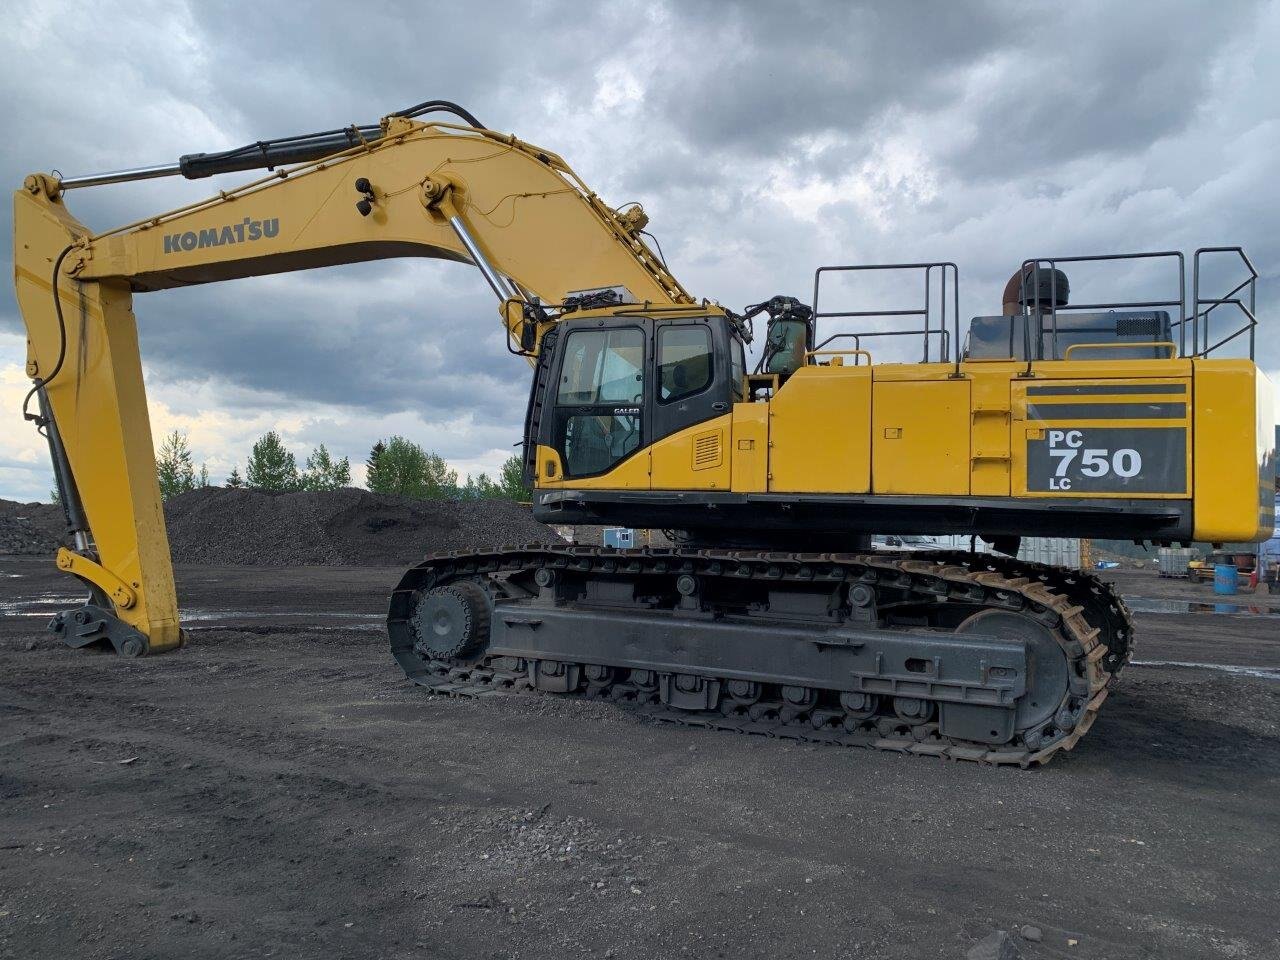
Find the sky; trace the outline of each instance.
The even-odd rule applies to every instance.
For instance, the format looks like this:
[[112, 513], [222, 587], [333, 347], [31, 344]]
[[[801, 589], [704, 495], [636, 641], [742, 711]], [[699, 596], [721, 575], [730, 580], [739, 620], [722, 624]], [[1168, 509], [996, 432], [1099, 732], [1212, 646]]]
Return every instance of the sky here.
[[[737, 309], [780, 292], [811, 300], [814, 268], [822, 265], [953, 260], [960, 266], [960, 318], [1000, 312], [1000, 290], [1024, 258], [1243, 244], [1260, 272], [1258, 362], [1280, 382], [1280, 343], [1269, 327], [1280, 289], [1280, 57], [1280, 2], [1128, 3], [947, 3], [503, 2], [475, 1], [438, 15], [416, 2], [269, 4], [177, 1], [81, 4], [32, 0], [0, 13], [0, 87], [9, 123], [0, 148], [0, 179], [17, 189], [28, 172], [57, 170], [69, 176], [161, 163], [263, 139], [363, 123], [427, 98], [459, 101], [488, 126], [560, 153], [608, 203], [642, 202], [671, 269], [690, 292]], [[181, 429], [216, 483], [240, 465], [258, 435], [275, 428], [301, 461], [318, 442], [351, 459], [357, 482], [374, 441], [398, 433], [440, 454], [463, 474], [494, 472], [520, 442], [529, 368], [503, 348], [493, 296], [473, 266], [413, 259], [279, 275], [135, 296], [154, 440]], [[48, 499], [51, 480], [44, 443], [18, 413], [26, 382], [24, 328], [9, 287], [0, 297], [0, 498]], [[156, 180], [71, 192], [67, 206], [88, 226], [101, 230], [166, 210], [254, 177], [248, 173], [210, 181]], [[1169, 265], [1071, 269], [1075, 297], [1175, 296]], [[824, 289], [824, 310], [919, 306], [919, 278]], [[914, 359], [919, 347], [903, 338], [876, 359]], [[11, 262], [11, 229], [0, 232], [0, 256]], [[1224, 262], [1206, 280], [1226, 282]]]

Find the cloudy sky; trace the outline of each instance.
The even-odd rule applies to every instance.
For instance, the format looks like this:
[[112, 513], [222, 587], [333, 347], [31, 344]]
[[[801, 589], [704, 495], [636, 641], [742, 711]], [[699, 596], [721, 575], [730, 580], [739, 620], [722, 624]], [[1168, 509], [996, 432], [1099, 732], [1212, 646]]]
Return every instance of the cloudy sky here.
[[[16, 189], [27, 172], [57, 169], [68, 176], [175, 160], [179, 155], [359, 122], [432, 97], [460, 101], [489, 126], [560, 152], [608, 202], [642, 201], [673, 271], [690, 291], [737, 308], [781, 291], [810, 298], [814, 267], [830, 263], [954, 260], [961, 266], [961, 316], [997, 313], [1002, 285], [1024, 257], [1244, 244], [1263, 276], [1258, 301], [1265, 322], [1275, 313], [1280, 257], [1280, 2], [816, 4], [486, 2], [439, 8], [414, 2], [276, 4], [151, 2], [77, 4], [32, 0], [0, 13], [0, 87], [8, 121], [0, 152], [2, 179]], [[464, 473], [495, 469], [520, 439], [528, 368], [502, 348], [492, 296], [473, 267], [412, 259], [139, 295], [135, 300], [155, 436], [181, 428], [219, 481], [265, 429], [278, 429], [301, 459], [318, 441], [361, 465], [375, 439], [398, 432], [441, 454]], [[51, 481], [43, 444], [17, 412], [25, 381], [23, 323], [9, 292], [0, 297], [0, 497], [46, 499]], [[224, 182], [153, 181], [71, 193], [68, 206], [88, 225], [103, 229], [197, 199]], [[1131, 268], [1103, 275], [1073, 270], [1073, 291], [1170, 295], [1171, 275]], [[1259, 361], [1280, 378], [1280, 339], [1264, 324]], [[916, 306], [914, 287], [874, 290], [878, 306]], [[11, 230], [3, 230], [0, 253], [10, 258]]]

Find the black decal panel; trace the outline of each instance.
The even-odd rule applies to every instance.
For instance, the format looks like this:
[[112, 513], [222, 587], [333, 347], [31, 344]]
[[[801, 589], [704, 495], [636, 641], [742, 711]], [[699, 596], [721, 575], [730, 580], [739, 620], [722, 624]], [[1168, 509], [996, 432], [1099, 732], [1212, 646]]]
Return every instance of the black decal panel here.
[[1032, 493], [1068, 493], [1085, 495], [1103, 493], [1135, 494], [1146, 493], [1185, 494], [1187, 490], [1187, 428], [1063, 427], [1041, 429], [1027, 438], [1027, 492]]

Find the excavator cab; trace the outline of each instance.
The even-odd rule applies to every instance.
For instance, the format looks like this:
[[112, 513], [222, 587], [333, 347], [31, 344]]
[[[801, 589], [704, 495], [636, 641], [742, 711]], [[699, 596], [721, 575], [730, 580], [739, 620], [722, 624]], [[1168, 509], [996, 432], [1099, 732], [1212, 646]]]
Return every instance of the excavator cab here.
[[672, 434], [728, 413], [733, 403], [742, 399], [746, 355], [741, 335], [726, 315], [694, 316], [622, 315], [571, 318], [560, 322], [553, 339], [553, 349], [543, 351], [533, 389], [535, 410], [529, 435], [540, 446], [557, 454], [563, 479], [582, 479], [602, 475]]

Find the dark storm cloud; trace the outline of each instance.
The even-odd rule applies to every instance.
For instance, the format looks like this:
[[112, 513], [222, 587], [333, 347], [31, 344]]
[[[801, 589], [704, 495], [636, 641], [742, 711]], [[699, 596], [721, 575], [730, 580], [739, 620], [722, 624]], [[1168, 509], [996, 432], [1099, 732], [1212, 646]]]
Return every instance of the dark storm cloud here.
[[653, 100], [655, 110], [669, 117], [695, 144], [704, 149], [775, 154], [794, 138], [826, 132], [856, 133], [888, 111], [946, 108], [961, 94], [955, 76], [1001, 48], [1014, 45], [1027, 15], [1008, 5], [974, 3], [921, 6], [910, 4], [749, 4], [736, 7], [712, 1], [678, 5], [675, 14], [681, 53], [688, 54], [656, 73]]
[[[444, 416], [461, 409], [484, 421], [508, 422], [513, 411], [525, 402], [528, 366], [505, 351], [491, 294], [473, 289], [476, 279], [474, 268], [461, 265], [444, 266], [412, 262], [394, 269], [382, 264], [360, 264], [311, 276], [272, 277], [142, 295], [135, 299], [143, 345], [155, 384], [201, 378], [211, 372], [240, 387], [276, 395], [275, 403], [342, 403], [380, 413], [408, 409]], [[454, 279], [461, 293], [424, 283], [417, 291], [413, 281], [435, 269]]]
[[[1280, 241], [1270, 227], [1280, 216], [1273, 161], [1280, 149], [1275, 46], [1280, 37], [1277, 3], [863, 4], [476, 2], [447, 10], [409, 1], [306, 5], [217, 3], [23, 7], [0, 34], [0, 78], [15, 130], [0, 154], [0, 175], [14, 187], [32, 169], [80, 173], [158, 162], [271, 137], [362, 121], [427, 98], [456, 99], [490, 125], [561, 152], [608, 201], [644, 201], [672, 267], [693, 293], [739, 306], [781, 290], [809, 295], [813, 268], [822, 262], [959, 259], [965, 313], [990, 313], [1010, 272], [1023, 256], [1244, 242], [1264, 272], [1259, 312], [1273, 309]], [[323, 404], [380, 415], [404, 409], [442, 418], [474, 417], [478, 428], [518, 436], [529, 371], [502, 346], [491, 296], [473, 269], [459, 265], [410, 260], [143, 295], [136, 300], [143, 350], [153, 384], [223, 383], [226, 406], [265, 404], [283, 410]], [[158, 181], [72, 193], [68, 205], [97, 229], [168, 208], [249, 177], [217, 182]], [[0, 302], [0, 330], [21, 331], [11, 299]], [[1259, 338], [1263, 364], [1280, 368], [1280, 344]], [[0, 254], [9, 255], [8, 230], [0, 232]]]

